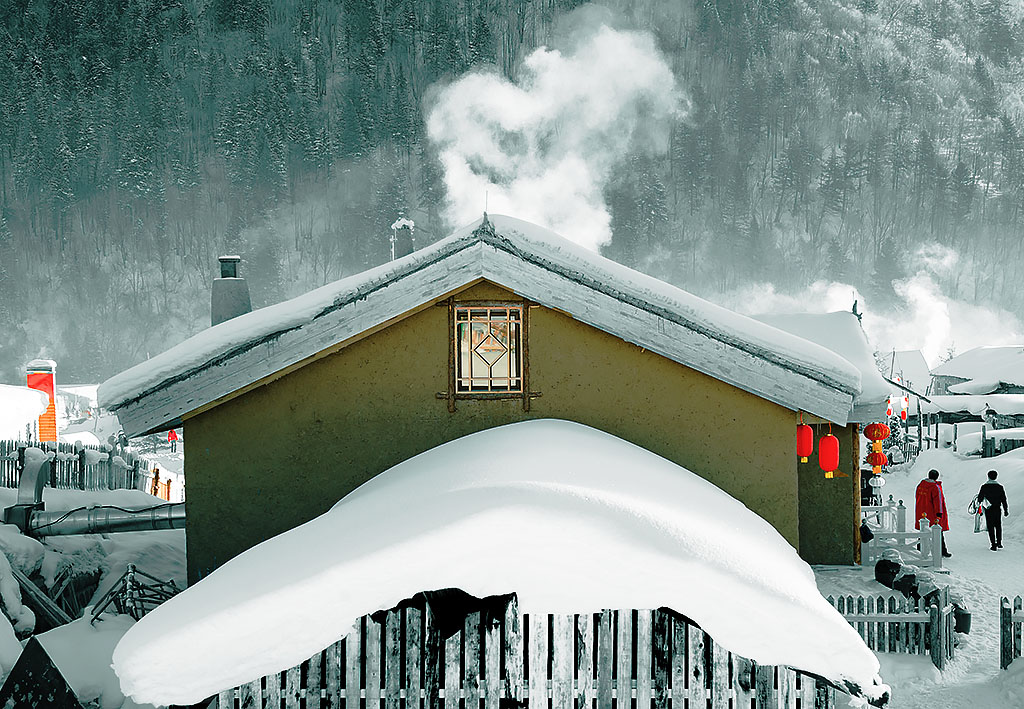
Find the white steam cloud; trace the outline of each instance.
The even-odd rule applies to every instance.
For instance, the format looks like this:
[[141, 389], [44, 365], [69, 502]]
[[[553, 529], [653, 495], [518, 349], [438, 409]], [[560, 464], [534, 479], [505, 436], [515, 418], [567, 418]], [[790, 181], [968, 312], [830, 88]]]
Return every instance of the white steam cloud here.
[[609, 213], [602, 192], [616, 164], [633, 151], [664, 151], [667, 147], [669, 125], [681, 101], [671, 69], [649, 33], [615, 30], [604, 23], [563, 51], [541, 47], [525, 58], [517, 83], [492, 73], [468, 73], [441, 91], [427, 118], [428, 136], [439, 150], [449, 198], [446, 215], [453, 223], [464, 224], [480, 216], [487, 200], [488, 211], [504, 213], [546, 226], [574, 241], [595, 250], [611, 238]]
[[892, 284], [901, 301], [901, 307], [876, 309], [871, 301], [850, 284], [818, 281], [796, 294], [781, 294], [770, 284], [752, 285], [726, 295], [726, 304], [745, 314], [754, 315], [769, 313], [826, 312], [850, 309], [855, 298], [859, 301], [858, 310], [864, 313], [862, 324], [870, 342], [880, 352], [920, 349], [929, 365], [935, 368], [952, 349], [958, 354], [982, 345], [1024, 344], [1024, 325], [1013, 313], [997, 308], [970, 304], [947, 295], [941, 284], [959, 267], [959, 257], [952, 249], [932, 244], [921, 247], [913, 257], [914, 274]]

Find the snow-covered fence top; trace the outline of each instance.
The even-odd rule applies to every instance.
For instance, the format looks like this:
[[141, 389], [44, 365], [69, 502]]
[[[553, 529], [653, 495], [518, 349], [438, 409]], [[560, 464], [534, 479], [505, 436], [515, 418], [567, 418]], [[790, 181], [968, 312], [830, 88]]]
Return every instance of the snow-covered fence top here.
[[763, 664], [792, 666], [842, 685], [851, 682], [876, 699], [886, 694], [877, 659], [819, 592], [810, 568], [771, 525], [710, 482], [644, 449], [597, 430], [567, 421], [533, 420], [482, 431], [429, 450], [394, 467], [360, 486], [320, 517], [248, 549], [145, 617], [122, 638], [111, 659], [124, 691], [139, 703], [192, 704], [222, 689], [291, 667], [347, 635], [361, 616], [390, 608], [424, 590], [458, 588], [479, 598], [516, 592], [523, 613], [564, 614], [597, 612], [605, 608], [669, 608], [686, 615], [729, 649]]
[[438, 619], [423, 600], [362, 619], [348, 636], [297, 666], [218, 693], [217, 709], [256, 706], [295, 708], [302, 706], [338, 709], [396, 709], [401, 706], [439, 709], [519, 707], [536, 708], [594, 707], [629, 706], [634, 697], [637, 707], [728, 707], [794, 709], [831, 709], [838, 706], [835, 686], [787, 667], [759, 665], [730, 652], [684, 618], [665, 610], [608, 610], [593, 614], [519, 616], [515, 596], [506, 607], [472, 612], [462, 617]]
[[0, 487], [17, 488], [20, 482], [19, 449], [24, 447], [26, 459], [49, 457], [51, 461], [51, 473], [46, 485], [54, 488], [88, 490], [115, 489], [142, 489], [144, 473], [149, 467], [148, 461], [128, 451], [107, 450], [102, 447], [77, 445], [69, 443], [43, 444], [47, 449], [27, 447], [25, 441], [0, 441]]
[[[119, 411], [128, 435], [165, 427], [179, 420], [180, 416], [406, 313], [428, 302], [483, 278], [498, 283], [531, 300], [568, 312], [578, 319], [655, 352], [794, 409], [802, 409], [844, 424], [853, 397], [861, 391], [860, 371], [837, 353], [714, 304], [597, 255], [547, 230], [509, 217], [493, 217], [491, 221], [471, 225], [436, 243], [407, 256], [315, 290], [297, 298], [234, 318], [204, 331], [165, 352], [106, 381], [98, 390], [102, 405]], [[780, 373], [793, 379], [780, 385]], [[145, 412], [133, 413], [140, 401]]]

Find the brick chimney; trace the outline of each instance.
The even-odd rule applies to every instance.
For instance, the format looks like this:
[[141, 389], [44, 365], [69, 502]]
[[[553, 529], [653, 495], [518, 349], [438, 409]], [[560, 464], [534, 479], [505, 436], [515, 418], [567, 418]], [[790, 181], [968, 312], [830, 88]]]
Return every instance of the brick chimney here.
[[248, 286], [244, 278], [238, 277], [238, 265], [241, 259], [236, 255], [219, 256], [220, 268], [220, 277], [213, 280], [211, 298], [211, 325], [214, 326], [238, 316], [252, 311]]

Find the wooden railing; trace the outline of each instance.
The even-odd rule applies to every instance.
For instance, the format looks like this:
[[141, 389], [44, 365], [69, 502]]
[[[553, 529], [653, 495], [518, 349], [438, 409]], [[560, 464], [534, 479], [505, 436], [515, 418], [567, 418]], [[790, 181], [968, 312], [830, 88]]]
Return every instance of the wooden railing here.
[[1019, 595], [1013, 598], [1011, 609], [1011, 601], [1006, 597], [1000, 597], [1000, 669], [1007, 669], [1014, 660], [1022, 656], [1022, 624], [1024, 624], [1024, 610], [1022, 610], [1022, 597]]
[[272, 708], [420, 709], [439, 709], [519, 707], [552, 708], [629, 706], [634, 698], [638, 707], [739, 707], [761, 709], [829, 709], [836, 706], [836, 687], [786, 667], [762, 666], [726, 651], [699, 628], [671, 611], [627, 610], [577, 615], [520, 615], [514, 597], [502, 613], [472, 613], [447, 637], [442, 637], [428, 606], [406, 607], [362, 618], [356, 631], [296, 667], [221, 692], [210, 705], [221, 709]]
[[828, 600], [858, 632], [871, 650], [881, 652], [928, 655], [939, 670], [944, 669], [946, 662], [954, 657], [955, 652], [954, 633], [955, 621], [948, 587], [942, 587], [931, 604], [894, 595], [865, 596], [828, 596]]
[[140, 489], [143, 482], [142, 472], [148, 469], [148, 461], [118, 447], [77, 446], [69, 443], [39, 443], [27, 444], [23, 441], [0, 441], [0, 487], [17, 488], [20, 480], [19, 449], [30, 445], [54, 452], [48, 486], [56, 488], [88, 490], [113, 489]]

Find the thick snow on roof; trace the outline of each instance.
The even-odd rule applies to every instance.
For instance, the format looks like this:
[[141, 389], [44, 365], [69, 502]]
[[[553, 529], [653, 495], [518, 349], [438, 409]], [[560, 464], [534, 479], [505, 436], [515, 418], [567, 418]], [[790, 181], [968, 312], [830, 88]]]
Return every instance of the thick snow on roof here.
[[885, 400], [893, 391], [893, 387], [884, 381], [876, 365], [871, 347], [857, 317], [850, 311], [826, 313], [766, 314], [757, 316], [758, 320], [826, 348], [845, 359], [860, 372], [861, 394], [855, 399], [856, 403], [875, 403]]
[[353, 491], [324, 515], [248, 550], [146, 616], [126, 634], [112, 659], [124, 692], [138, 700], [161, 704], [190, 704], [219, 691], [295, 665], [347, 634], [360, 616], [391, 607], [421, 591], [455, 587], [479, 597], [517, 592], [522, 613], [586, 613], [608, 608], [672, 608], [695, 620], [728, 649], [762, 663], [790, 665], [831, 679], [858, 683], [870, 697], [886, 691], [877, 676], [879, 663], [854, 631], [818, 592], [811, 570], [772, 526], [709, 482], [650, 452], [598, 430], [566, 421], [538, 420], [502, 426], [458, 439], [401, 463]]
[[939, 376], [951, 376], [969, 380], [980, 380], [984, 382], [1002, 382], [1010, 384], [1024, 385], [1024, 345], [1011, 345], [1009, 346], [984, 346], [975, 348], [953, 358], [935, 368], [931, 374]]
[[921, 394], [926, 394], [931, 382], [931, 372], [922, 352], [918, 350], [908, 350], [906, 351], [893, 351], [889, 358], [890, 369], [889, 378], [900, 382], [905, 386]]
[[950, 413], [967, 413], [980, 416], [985, 414], [986, 409], [992, 409], [995, 413], [1003, 415], [1024, 415], [1024, 394], [988, 394], [986, 395], [939, 395], [929, 397], [931, 402], [922, 400], [921, 405], [921, 413], [928, 414], [939, 412]]
[[48, 396], [43, 392], [26, 387], [0, 384], [0, 438], [17, 438], [26, 424], [30, 423], [45, 411], [49, 404]]
[[[400, 259], [322, 287], [294, 299], [245, 314], [201, 332], [169, 350], [106, 381], [99, 389], [101, 406], [115, 408], [210, 367], [226, 363], [235, 356], [338, 309], [365, 299], [368, 293], [482, 242], [518, 257], [513, 263], [529, 262], [647, 309], [682, 321], [693, 330], [789, 368], [847, 393], [859, 391], [859, 371], [833, 352], [713, 304], [670, 285], [610, 261], [543, 228], [512, 218], [492, 215], [493, 236], [479, 229], [479, 221], [436, 243]], [[483, 273], [482, 264], [476, 277], [487, 277], [501, 283], [503, 273]]]

